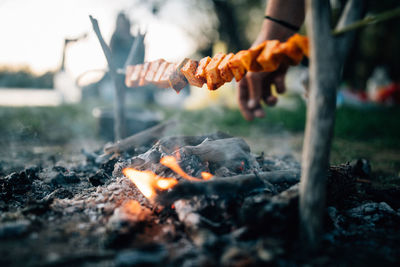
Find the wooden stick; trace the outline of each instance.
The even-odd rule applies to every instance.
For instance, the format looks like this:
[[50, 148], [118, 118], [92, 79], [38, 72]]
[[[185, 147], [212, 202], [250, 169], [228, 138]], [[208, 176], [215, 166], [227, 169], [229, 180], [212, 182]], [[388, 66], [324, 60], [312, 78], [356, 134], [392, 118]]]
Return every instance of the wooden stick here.
[[198, 182], [184, 181], [179, 182], [174, 188], [169, 191], [160, 192], [157, 197], [157, 201], [165, 205], [169, 205], [179, 199], [189, 199], [196, 195], [235, 195], [252, 192], [251, 190], [268, 188], [273, 191], [275, 191], [271, 183], [285, 183], [294, 184], [299, 182], [300, 175], [300, 171], [294, 170], [285, 170], [283, 171], [274, 171], [228, 177], [213, 177], [211, 180]]
[[104, 148], [104, 153], [109, 154], [115, 153], [119, 154], [134, 148], [150, 144], [160, 139], [164, 134], [164, 133], [168, 128], [173, 127], [178, 123], [174, 120], [171, 120], [164, 123], [157, 125], [124, 139], [117, 142]]
[[[307, 111], [307, 117], [302, 159], [302, 169], [300, 189], [300, 225], [301, 235], [308, 249], [313, 250], [317, 249], [321, 239], [323, 230], [323, 216], [325, 208], [326, 192], [326, 180], [329, 163], [330, 148], [333, 134], [336, 100], [336, 89], [338, 85], [340, 77], [340, 73], [343, 63], [345, 57], [337, 54], [337, 45], [342, 41], [336, 41], [331, 34], [330, 23], [330, 10], [329, 1], [311, 0], [307, 0], [306, 8], [308, 17], [306, 23], [307, 29], [310, 39], [311, 54], [310, 55], [310, 93]], [[360, 8], [356, 3], [360, 4], [361, 0], [350, 0], [348, 3], [352, 8], [346, 8], [348, 12], [343, 15], [347, 17], [340, 20], [348, 22], [357, 16], [353, 16], [352, 7], [353, 8]], [[340, 48], [342, 53], [349, 45], [348, 38], [342, 44]]]
[[97, 20], [90, 15], [89, 16], [93, 29], [99, 41], [104, 54], [106, 58], [109, 69], [110, 76], [114, 83], [115, 88], [114, 107], [114, 136], [115, 142], [125, 137], [125, 114], [124, 103], [125, 89], [123, 83], [123, 79], [119, 79], [116, 68], [113, 61], [112, 56], [111, 50], [104, 40], [100, 31], [99, 25]]
[[358, 29], [369, 25], [378, 23], [391, 19], [395, 18], [400, 16], [400, 7], [393, 10], [386, 11], [375, 15], [370, 15], [361, 20], [355, 22], [338, 29], [333, 30], [333, 35], [338, 36], [344, 33]]

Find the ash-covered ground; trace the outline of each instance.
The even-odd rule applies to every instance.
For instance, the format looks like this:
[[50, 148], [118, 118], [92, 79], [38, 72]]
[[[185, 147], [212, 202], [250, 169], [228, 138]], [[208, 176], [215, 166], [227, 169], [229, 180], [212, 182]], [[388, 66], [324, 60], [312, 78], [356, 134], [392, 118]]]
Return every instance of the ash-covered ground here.
[[[70, 153], [58, 153], [58, 148], [28, 147], [16, 151], [26, 151], [23, 155], [15, 155], [20, 161], [3, 159], [0, 171], [0, 266], [197, 266], [322, 265], [397, 265], [400, 261], [400, 188], [380, 189], [370, 184], [371, 172], [368, 161], [361, 160], [330, 167], [327, 192], [326, 230], [321, 248], [315, 255], [305, 253], [298, 236], [298, 184], [300, 165], [293, 156], [253, 155], [244, 140], [219, 133], [190, 137], [169, 137], [126, 151], [117, 157], [103, 156], [103, 149], [80, 151], [78, 144], [70, 147]], [[158, 200], [151, 202], [143, 196], [132, 182], [120, 173], [123, 167], [133, 167], [139, 170], [151, 170], [160, 175], [179, 179], [178, 185], [186, 182], [170, 169], [160, 164], [160, 158], [166, 155], [175, 155], [179, 151], [179, 165], [190, 175], [198, 177], [201, 171], [209, 171], [217, 176], [209, 183], [205, 195], [195, 191], [174, 194], [172, 204]], [[242, 181], [244, 177], [250, 177], [245, 186], [235, 186], [236, 181]], [[230, 184], [232, 177], [239, 178]], [[259, 179], [260, 183], [253, 183], [254, 179]]]

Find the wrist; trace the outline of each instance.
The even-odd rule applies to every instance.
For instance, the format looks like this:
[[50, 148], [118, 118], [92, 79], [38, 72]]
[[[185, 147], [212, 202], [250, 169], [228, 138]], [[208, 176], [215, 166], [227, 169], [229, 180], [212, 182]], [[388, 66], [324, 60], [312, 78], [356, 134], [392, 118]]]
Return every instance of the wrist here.
[[289, 37], [296, 33], [297, 32], [273, 21], [265, 19], [263, 22], [262, 27], [254, 43], [253, 42], [253, 46], [258, 44], [266, 40], [278, 40], [282, 42], [286, 41]]

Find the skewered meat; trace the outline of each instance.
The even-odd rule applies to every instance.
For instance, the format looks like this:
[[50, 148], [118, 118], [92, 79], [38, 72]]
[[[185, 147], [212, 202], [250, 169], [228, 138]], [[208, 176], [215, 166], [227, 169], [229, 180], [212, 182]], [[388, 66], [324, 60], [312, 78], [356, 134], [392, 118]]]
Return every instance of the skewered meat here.
[[169, 64], [171, 64], [166, 61], [165, 61], [161, 63], [155, 75], [154, 80], [154, 84], [159, 87], [163, 87], [162, 86], [160, 81], [166, 69], [169, 65]]
[[211, 60], [212, 59], [208, 56], [199, 61], [198, 67], [195, 75], [197, 79], [202, 79], [205, 83], [206, 81], [206, 73], [205, 73], [207, 65], [208, 65]]
[[247, 51], [243, 50], [244, 51], [240, 51], [235, 55], [232, 58], [228, 63], [228, 65], [232, 72], [236, 80], [236, 81], [240, 81], [246, 73], [246, 70], [242, 63], [242, 57], [246, 57]]
[[186, 58], [174, 68], [174, 72], [170, 75], [169, 76], [169, 82], [171, 87], [178, 93], [186, 86], [188, 82], [187, 81], [185, 77], [181, 71], [181, 69], [186, 63], [189, 59], [186, 59]]
[[272, 40], [272, 41], [266, 43], [266, 44], [263, 50], [259, 56], [258, 55], [257, 61], [266, 72], [270, 72], [274, 71], [278, 68], [280, 63], [280, 59], [277, 53], [276, 52], [280, 43], [280, 42], [276, 40]]
[[218, 67], [218, 69], [222, 78], [226, 82], [230, 82], [233, 78], [233, 74], [231, 70], [228, 65], [228, 63], [230, 60], [234, 55], [233, 53], [229, 53], [229, 54], [225, 56], [225, 57], [221, 62]]
[[218, 66], [225, 56], [225, 55], [221, 53], [217, 53], [211, 60], [207, 66], [205, 72], [206, 72], [206, 76], [207, 86], [209, 90], [215, 90], [224, 84], [225, 82], [222, 78], [218, 69]]
[[128, 66], [126, 70], [126, 85], [130, 87], [142, 86], [148, 84], [153, 84], [162, 88], [172, 87], [178, 92], [188, 84], [201, 87], [206, 83], [209, 90], [215, 90], [221, 86], [226, 82], [230, 82], [234, 77], [238, 82], [243, 78], [247, 71], [260, 72], [272, 72], [278, 69], [281, 64], [288, 65], [295, 65], [299, 64], [304, 55], [308, 56], [309, 52], [308, 39], [296, 33], [286, 41], [282, 43], [277, 40], [269, 40], [247, 50], [240, 51], [236, 54], [231, 53], [227, 55], [220, 53], [216, 54], [213, 58], [209, 57], [205, 57], [198, 62], [190, 59], [185, 59], [179, 64], [169, 63], [161, 59], [151, 62], [147, 62], [141, 65], [132, 66]]
[[198, 62], [193, 60], [189, 59], [186, 63], [181, 69], [181, 71], [189, 83], [190, 84], [198, 87], [202, 87], [204, 84], [204, 79], [198, 79], [195, 74], [198, 66]]
[[146, 75], [144, 79], [146, 83], [152, 83], [155, 79], [156, 74], [162, 63], [166, 61], [162, 59], [161, 59], [151, 62], [150, 66]]
[[143, 66], [140, 74], [139, 82], [139, 86], [143, 86], [149, 84], [145, 81], [145, 77], [147, 73], [151, 63], [149, 62], [145, 62], [144, 64], [143, 62]]

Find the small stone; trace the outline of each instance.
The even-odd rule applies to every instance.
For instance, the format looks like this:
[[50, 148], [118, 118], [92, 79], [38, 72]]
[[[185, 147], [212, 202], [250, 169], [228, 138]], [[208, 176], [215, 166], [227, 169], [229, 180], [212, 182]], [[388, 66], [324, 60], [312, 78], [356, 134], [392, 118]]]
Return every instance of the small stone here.
[[27, 192], [31, 189], [32, 182], [29, 178], [25, 172], [15, 172], [10, 174], [3, 179], [3, 181], [0, 181], [0, 185], [3, 184], [4, 190], [5, 191], [10, 194], [23, 194]]
[[100, 169], [93, 175], [89, 177], [89, 181], [93, 186], [97, 186], [104, 185], [106, 181], [110, 179], [110, 177], [104, 170]]
[[160, 246], [154, 246], [154, 248], [148, 248], [139, 250], [135, 250], [125, 251], [119, 253], [116, 258], [116, 266], [120, 267], [137, 266], [158, 266], [162, 264], [167, 258], [168, 254], [164, 247]]
[[17, 220], [19, 221], [11, 222], [7, 222], [5, 223], [0, 225], [0, 239], [15, 238], [22, 236], [28, 232], [31, 224], [30, 221], [26, 220]]
[[54, 171], [50, 171], [43, 173], [41, 173], [41, 177], [43, 178], [45, 182], [50, 183], [55, 186], [61, 186], [66, 184], [79, 183], [80, 181], [79, 177], [77, 176], [75, 172], [64, 172], [56, 171], [52, 170]]

